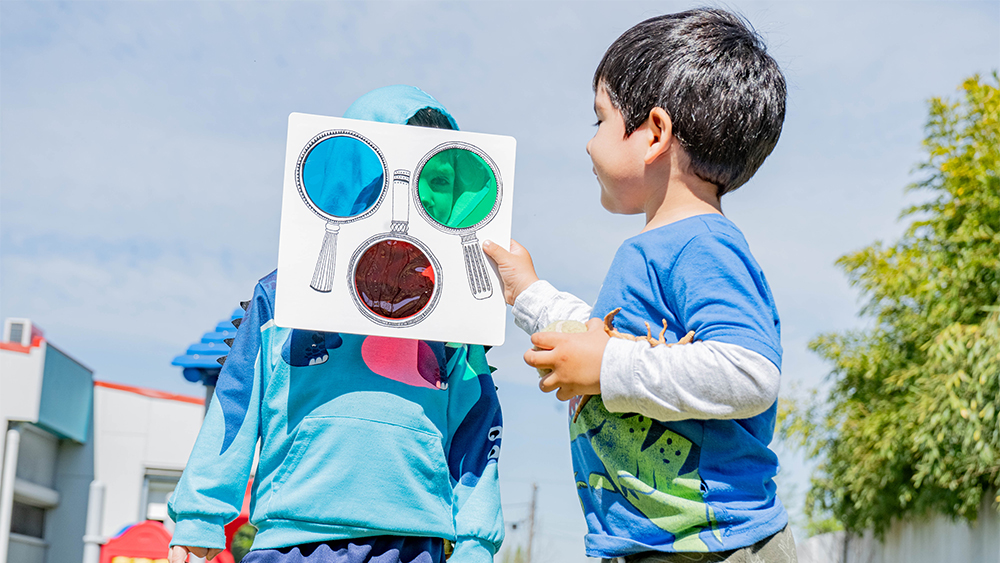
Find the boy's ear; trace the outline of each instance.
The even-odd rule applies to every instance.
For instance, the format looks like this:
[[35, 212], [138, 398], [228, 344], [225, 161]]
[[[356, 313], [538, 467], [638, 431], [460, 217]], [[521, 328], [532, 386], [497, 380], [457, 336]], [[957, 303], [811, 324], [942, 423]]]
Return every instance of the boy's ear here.
[[668, 113], [662, 108], [658, 107], [654, 107], [650, 112], [649, 116], [646, 123], [649, 128], [650, 134], [650, 144], [644, 159], [644, 161], [647, 165], [653, 163], [656, 159], [665, 154], [669, 151], [673, 144], [674, 138], [672, 134], [672, 121]]

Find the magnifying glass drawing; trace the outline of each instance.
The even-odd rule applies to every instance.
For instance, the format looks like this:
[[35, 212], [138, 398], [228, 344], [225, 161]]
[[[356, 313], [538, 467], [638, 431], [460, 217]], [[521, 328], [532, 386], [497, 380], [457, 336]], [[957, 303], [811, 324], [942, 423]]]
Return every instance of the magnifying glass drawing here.
[[348, 275], [352, 298], [359, 310], [372, 321], [383, 326], [404, 327], [417, 324], [433, 311], [439, 299], [443, 285], [443, 273], [440, 264], [424, 243], [408, 234], [410, 172], [397, 169], [393, 175], [392, 220], [389, 232], [376, 235], [363, 242], [352, 256]]
[[385, 158], [381, 152], [370, 140], [351, 130], [328, 130], [314, 137], [303, 149], [297, 162], [295, 180], [299, 195], [308, 208], [327, 222], [323, 241], [310, 286], [318, 292], [328, 292], [332, 289], [335, 269], [337, 238], [341, 225], [368, 217], [379, 207], [386, 191], [388, 177]]
[[468, 281], [473, 296], [480, 300], [489, 298], [493, 292], [492, 284], [482, 249], [476, 236], [476, 230], [489, 223], [496, 214], [500, 206], [502, 193], [502, 184], [497, 166], [487, 154], [476, 146], [464, 142], [452, 141], [437, 146], [424, 156], [415, 169], [414, 178], [411, 189], [417, 210], [431, 225], [444, 232], [460, 236]]

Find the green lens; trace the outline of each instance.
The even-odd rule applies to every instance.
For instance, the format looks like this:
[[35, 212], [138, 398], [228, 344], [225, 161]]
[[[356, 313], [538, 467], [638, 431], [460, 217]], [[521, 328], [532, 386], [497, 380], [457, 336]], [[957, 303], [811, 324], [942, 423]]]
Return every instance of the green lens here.
[[497, 180], [490, 166], [477, 154], [469, 150], [458, 148], [451, 148], [437, 153], [427, 161], [419, 173], [418, 192], [421, 205], [432, 219], [444, 226], [457, 229], [464, 229], [480, 223], [490, 215], [497, 200]]

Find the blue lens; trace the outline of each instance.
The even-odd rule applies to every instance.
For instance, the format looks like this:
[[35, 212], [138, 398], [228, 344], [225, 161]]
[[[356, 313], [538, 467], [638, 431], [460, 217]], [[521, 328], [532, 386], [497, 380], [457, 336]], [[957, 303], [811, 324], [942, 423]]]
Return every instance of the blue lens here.
[[333, 136], [315, 145], [307, 156], [303, 165], [302, 180], [307, 196], [319, 210], [334, 217], [349, 218], [365, 213], [377, 203], [383, 188], [385, 172], [381, 159], [367, 143], [350, 136]]

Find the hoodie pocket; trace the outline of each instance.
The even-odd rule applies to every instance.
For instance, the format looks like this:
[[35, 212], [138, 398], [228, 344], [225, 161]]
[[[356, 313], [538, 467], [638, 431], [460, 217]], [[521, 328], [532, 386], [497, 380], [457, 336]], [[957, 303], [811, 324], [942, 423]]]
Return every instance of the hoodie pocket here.
[[278, 472], [268, 505], [267, 517], [421, 534], [453, 535], [452, 494], [447, 464], [441, 438], [437, 435], [394, 424], [353, 417], [306, 417], [302, 422], [286, 459]]

